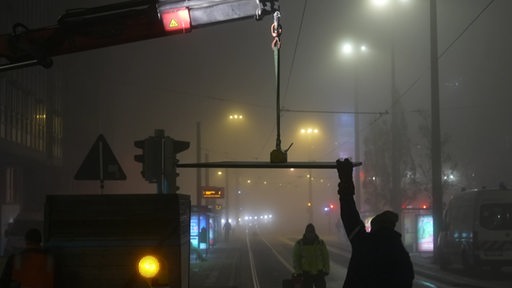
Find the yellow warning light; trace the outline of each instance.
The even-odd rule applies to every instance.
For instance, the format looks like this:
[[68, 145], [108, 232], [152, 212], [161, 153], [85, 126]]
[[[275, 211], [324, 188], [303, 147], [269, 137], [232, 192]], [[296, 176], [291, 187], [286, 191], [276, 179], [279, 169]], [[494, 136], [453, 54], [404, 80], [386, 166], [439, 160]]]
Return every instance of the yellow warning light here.
[[158, 273], [160, 269], [160, 265], [159, 261], [156, 257], [149, 255], [142, 257], [139, 261], [138, 266], [138, 270], [140, 275], [146, 278], [151, 278], [155, 277]]
[[307, 204], [308, 207], [311, 207], [312, 205], [311, 201], [310, 203], [309, 201]]

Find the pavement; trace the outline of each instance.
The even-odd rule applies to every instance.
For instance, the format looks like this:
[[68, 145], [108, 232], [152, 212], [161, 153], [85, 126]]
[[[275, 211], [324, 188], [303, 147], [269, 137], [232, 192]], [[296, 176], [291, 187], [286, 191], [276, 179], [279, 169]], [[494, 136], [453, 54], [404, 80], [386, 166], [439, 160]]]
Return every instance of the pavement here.
[[237, 237], [227, 242], [222, 241], [218, 243], [213, 247], [206, 250], [201, 250], [203, 257], [198, 257], [195, 251], [190, 254], [190, 271], [189, 287], [194, 288], [232, 288], [236, 287], [236, 275], [233, 275], [239, 258], [240, 248], [242, 244], [242, 239]]

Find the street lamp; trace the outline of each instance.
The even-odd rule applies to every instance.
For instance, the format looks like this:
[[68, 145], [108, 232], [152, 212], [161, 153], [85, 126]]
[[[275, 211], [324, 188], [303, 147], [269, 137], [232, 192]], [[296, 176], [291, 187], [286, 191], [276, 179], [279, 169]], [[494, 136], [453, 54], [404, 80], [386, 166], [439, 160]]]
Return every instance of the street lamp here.
[[227, 169], [224, 171], [221, 170], [217, 171], [217, 175], [220, 177], [224, 177], [224, 205], [225, 217], [226, 221], [229, 221], [230, 217], [229, 212], [229, 186], [228, 170]]
[[[228, 115], [229, 123], [230, 121], [234, 125], [239, 123], [243, 123], [245, 119], [244, 115], [240, 113], [232, 113]], [[227, 191], [229, 191], [228, 186], [228, 177], [227, 173], [228, 171], [226, 169], [226, 180], [225, 195], [226, 199], [225, 203], [226, 213], [228, 213], [229, 205], [229, 196], [232, 194]], [[236, 199], [235, 215], [237, 224], [240, 216], [239, 212], [240, 208], [239, 195], [235, 195]], [[240, 187], [239, 178], [238, 172], [235, 172], [235, 184], [234, 191], [239, 191]]]
[[[359, 115], [359, 66], [357, 63], [354, 75], [354, 156], [353, 154], [354, 159], [360, 159], [360, 154]], [[369, 52], [368, 47], [364, 44], [356, 44], [352, 42], [343, 42], [341, 51], [343, 56], [350, 58], [357, 58], [355, 59], [363, 58]], [[355, 188], [358, 193], [356, 193], [356, 201], [360, 206], [361, 196], [361, 189], [360, 178], [358, 174], [355, 183]]]
[[[202, 183], [202, 179], [201, 168], [197, 168], [196, 175], [196, 183], [197, 187], [196, 198], [196, 205], [201, 207], [202, 203], [202, 188], [201, 190]], [[196, 125], [197, 149], [196, 153], [197, 163], [201, 163], [202, 139], [201, 126], [201, 122], [197, 122]], [[232, 113], [227, 116], [229, 121], [238, 122], [245, 120], [244, 114], [239, 113]], [[229, 201], [228, 198], [229, 196], [227, 183], [225, 188], [226, 210]], [[208, 169], [206, 169], [205, 181], [205, 185], [209, 185]], [[208, 162], [208, 154], [205, 154], [205, 162]]]
[[[309, 223], [313, 223], [313, 202], [312, 183], [313, 179], [312, 174], [312, 170], [310, 169], [307, 176], [308, 180], [308, 208]], [[300, 134], [308, 137], [308, 161], [312, 161], [311, 156], [312, 145], [311, 140], [314, 135], [318, 135], [319, 133], [319, 129], [314, 127], [308, 127], [304, 128], [300, 128]]]

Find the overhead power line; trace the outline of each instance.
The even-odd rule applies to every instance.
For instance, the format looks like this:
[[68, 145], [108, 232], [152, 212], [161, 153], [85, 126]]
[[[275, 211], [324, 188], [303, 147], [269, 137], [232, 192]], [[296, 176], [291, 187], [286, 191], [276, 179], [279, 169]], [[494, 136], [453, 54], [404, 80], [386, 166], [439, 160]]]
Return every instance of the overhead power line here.
[[447, 51], [464, 35], [467, 31], [480, 17], [495, 1], [496, 0], [491, 0], [468, 25], [464, 28], [461, 32], [447, 47], [438, 57], [438, 59], [442, 58]]
[[304, 113], [308, 113], [329, 114], [347, 114], [368, 115], [385, 115], [390, 113], [388, 111], [380, 112], [369, 112], [361, 111], [357, 112], [353, 111], [339, 111], [319, 110], [307, 110], [293, 109], [281, 108], [281, 112], [285, 112]]

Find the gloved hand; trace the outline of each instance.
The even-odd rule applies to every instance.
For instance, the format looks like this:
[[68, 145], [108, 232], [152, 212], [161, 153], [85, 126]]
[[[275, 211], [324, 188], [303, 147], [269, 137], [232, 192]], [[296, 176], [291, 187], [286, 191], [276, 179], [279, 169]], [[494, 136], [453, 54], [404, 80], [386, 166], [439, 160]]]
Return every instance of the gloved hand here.
[[353, 167], [354, 166], [351, 160], [347, 158], [343, 159], [345, 160], [337, 159], [336, 162], [337, 170], [339, 179], [341, 182], [348, 181], [352, 181]]
[[353, 172], [353, 168], [354, 166], [351, 160], [347, 158], [343, 160], [340, 159], [336, 160], [336, 166], [340, 182], [338, 192], [341, 195], [342, 192], [348, 192], [352, 194], [354, 193]]

